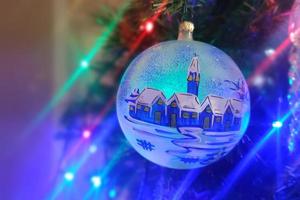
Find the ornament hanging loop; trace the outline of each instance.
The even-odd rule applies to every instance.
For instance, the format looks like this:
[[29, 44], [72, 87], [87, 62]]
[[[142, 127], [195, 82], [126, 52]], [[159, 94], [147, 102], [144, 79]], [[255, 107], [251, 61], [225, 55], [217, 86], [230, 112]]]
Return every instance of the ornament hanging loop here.
[[184, 21], [180, 23], [179, 28], [178, 38], [176, 39], [181, 40], [193, 40], [193, 36], [194, 24], [192, 22], [188, 21]]

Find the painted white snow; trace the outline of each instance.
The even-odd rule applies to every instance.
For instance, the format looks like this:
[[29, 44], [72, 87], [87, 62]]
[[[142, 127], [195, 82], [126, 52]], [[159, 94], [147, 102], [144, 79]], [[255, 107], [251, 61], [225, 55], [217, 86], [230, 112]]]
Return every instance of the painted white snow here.
[[207, 107], [205, 106], [210, 105], [211, 108], [214, 115], [223, 115], [225, 113], [227, 106], [227, 104], [228, 100], [218, 96], [208, 95], [202, 103], [201, 106], [201, 111], [202, 111]]
[[181, 111], [198, 112], [196, 113], [200, 112], [200, 105], [198, 97], [193, 94], [187, 93], [176, 93], [168, 100], [168, 104], [175, 100]]
[[[194, 127], [182, 127], [178, 129], [164, 126], [155, 125], [134, 119], [129, 116], [127, 116], [124, 124], [127, 131], [126, 137], [134, 148], [138, 150], [143, 156], [150, 160], [163, 166], [172, 167], [179, 169], [187, 169], [200, 167], [208, 165], [210, 163], [214, 162], [228, 153], [237, 143], [240, 137], [239, 132], [207, 132], [200, 128]], [[150, 151], [145, 150], [141, 146], [137, 144], [137, 140], [144, 140], [154, 145], [154, 150]], [[196, 159], [200, 160], [196, 162], [183, 161], [181, 159]]]
[[155, 89], [149, 88], [145, 88], [141, 93], [137, 99], [137, 103], [142, 104], [147, 106], [151, 106], [155, 103], [158, 98], [161, 98], [165, 103], [166, 99], [164, 95], [161, 91]]
[[199, 74], [200, 73], [199, 66], [199, 62], [198, 57], [193, 57], [190, 65], [188, 69], [188, 76], [190, 72]]

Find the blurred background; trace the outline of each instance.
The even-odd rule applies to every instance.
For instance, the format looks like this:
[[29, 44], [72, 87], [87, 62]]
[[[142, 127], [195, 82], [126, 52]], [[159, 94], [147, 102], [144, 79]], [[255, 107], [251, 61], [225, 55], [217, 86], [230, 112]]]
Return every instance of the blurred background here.
[[[0, 35], [1, 87], [0, 108], [0, 199], [174, 199], [300, 199], [299, 130], [299, 109], [297, 104], [299, 95], [299, 26], [299, 1], [287, 0], [184, 0], [173, 1], [69, 0], [40, 1], [36, 0], [12, 0], [1, 5]], [[159, 42], [177, 38], [179, 22], [184, 19], [189, 19], [195, 23], [194, 39], [211, 44], [221, 49], [233, 58], [248, 81], [251, 99], [251, 118], [249, 126], [242, 140], [229, 154], [219, 161], [204, 168], [193, 170], [174, 170], [158, 166], [146, 160], [133, 150], [127, 142], [118, 124], [115, 111], [115, 96], [121, 76], [132, 59], [145, 49]]]

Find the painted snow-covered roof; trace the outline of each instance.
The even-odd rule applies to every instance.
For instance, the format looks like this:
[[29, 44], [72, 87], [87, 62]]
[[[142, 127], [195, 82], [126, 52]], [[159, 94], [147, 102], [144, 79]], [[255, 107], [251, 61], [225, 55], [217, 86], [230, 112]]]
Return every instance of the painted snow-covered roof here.
[[148, 106], [149, 106], [153, 105], [158, 98], [161, 98], [164, 102], [166, 99], [163, 93], [159, 90], [154, 89], [150, 88], [145, 88], [138, 97], [137, 99], [137, 103], [142, 104]]
[[231, 99], [229, 100], [230, 104], [230, 105], [232, 109], [233, 113], [236, 117], [240, 117], [242, 116], [243, 108], [243, 104], [240, 100], [236, 99]]
[[191, 72], [199, 73], [200, 72], [199, 69], [199, 62], [198, 57], [193, 57], [193, 58], [190, 65], [188, 69], [188, 74]]
[[224, 114], [228, 104], [227, 105], [228, 100], [218, 96], [208, 95], [210, 96], [207, 96], [201, 105], [201, 111], [202, 111], [207, 107], [205, 106], [210, 105], [211, 108], [214, 115], [222, 115]]
[[168, 100], [168, 104], [169, 104], [176, 99], [178, 105], [181, 110], [185, 111], [196, 112], [200, 112], [200, 105], [198, 97], [196, 95], [188, 93], [176, 93]]

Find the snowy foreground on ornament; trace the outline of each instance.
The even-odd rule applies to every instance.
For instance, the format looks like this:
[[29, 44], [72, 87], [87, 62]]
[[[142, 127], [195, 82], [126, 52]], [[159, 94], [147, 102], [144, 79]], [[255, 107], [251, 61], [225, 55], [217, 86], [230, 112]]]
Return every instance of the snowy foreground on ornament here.
[[122, 78], [117, 97], [117, 114], [122, 129], [127, 139], [137, 152], [147, 159], [161, 166], [178, 169], [191, 169], [206, 166], [218, 160], [230, 152], [240, 140], [248, 126], [250, 105], [248, 87], [242, 74], [232, 59], [219, 49], [208, 44], [194, 41], [180, 41], [176, 40], [160, 43], [142, 52], [130, 65]]

